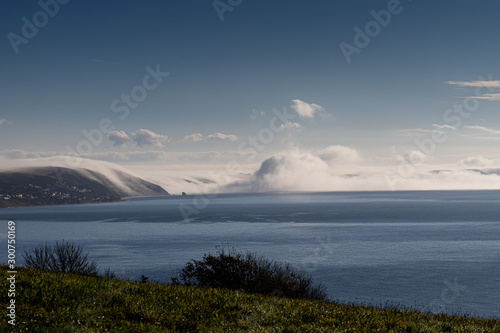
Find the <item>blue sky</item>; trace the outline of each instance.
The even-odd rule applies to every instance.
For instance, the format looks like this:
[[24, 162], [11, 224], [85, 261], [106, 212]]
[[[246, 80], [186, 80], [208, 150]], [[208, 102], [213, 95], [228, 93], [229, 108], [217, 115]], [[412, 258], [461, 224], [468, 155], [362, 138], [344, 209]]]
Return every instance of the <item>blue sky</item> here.
[[[442, 118], [446, 110], [474, 94], [473, 80], [499, 80], [498, 65], [499, 43], [495, 42], [494, 33], [500, 30], [500, 3], [493, 1], [401, 1], [236, 1], [219, 0], [218, 4], [232, 9], [219, 14], [211, 1], [60, 1], [57, 13], [41, 24], [35, 36], [13, 48], [9, 33], [23, 37], [24, 16], [31, 24], [42, 9], [38, 2], [8, 0], [1, 3], [0, 79], [0, 153], [8, 157], [48, 156], [67, 153], [67, 145], [75, 149], [85, 137], [81, 131], [98, 129], [101, 119], [110, 118], [116, 132], [126, 139], [123, 144], [109, 139], [104, 132], [102, 143], [93, 146], [90, 157], [127, 164], [136, 156], [139, 161], [147, 159], [173, 163], [165, 154], [183, 157], [174, 159], [174, 163], [224, 163], [223, 158], [237, 152], [242, 143], [268, 125], [275, 109], [288, 108], [293, 114], [294, 99], [319, 107], [313, 118], [297, 117], [260, 152], [254, 163], [258, 163], [270, 155], [293, 147], [313, 151], [336, 145], [353, 148], [363, 156], [365, 164], [393, 161], [415, 149], [415, 141], [446, 123]], [[456, 128], [443, 128], [450, 137], [428, 161], [445, 163], [478, 156], [494, 163], [500, 119], [497, 97], [480, 95], [473, 98], [480, 106]], [[122, 120], [110, 104], [143, 83], [148, 67], [170, 73]], [[385, 27], [381, 25], [368, 44], [352, 56], [349, 64], [339, 46], [342, 42], [355, 46], [355, 26], [365, 31], [366, 25], [375, 19], [371, 12], [386, 11], [391, 6], [397, 9]], [[53, 10], [56, 0], [41, 0]], [[500, 91], [498, 86], [492, 84], [488, 93]]]

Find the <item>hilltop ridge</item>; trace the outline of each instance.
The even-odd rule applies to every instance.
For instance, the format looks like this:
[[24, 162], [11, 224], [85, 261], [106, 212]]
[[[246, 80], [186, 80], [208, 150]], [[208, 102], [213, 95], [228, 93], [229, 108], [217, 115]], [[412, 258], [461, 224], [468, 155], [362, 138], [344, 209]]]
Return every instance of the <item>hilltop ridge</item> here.
[[137, 196], [154, 196], [169, 195], [169, 193], [161, 187], [143, 179], [120, 170], [111, 169], [106, 173], [83, 168], [72, 168], [45, 166], [47, 167], [27, 167], [18, 169], [14, 171], [0, 171], [0, 207], [30, 206], [86, 203], [107, 202], [119, 200], [124, 197]]

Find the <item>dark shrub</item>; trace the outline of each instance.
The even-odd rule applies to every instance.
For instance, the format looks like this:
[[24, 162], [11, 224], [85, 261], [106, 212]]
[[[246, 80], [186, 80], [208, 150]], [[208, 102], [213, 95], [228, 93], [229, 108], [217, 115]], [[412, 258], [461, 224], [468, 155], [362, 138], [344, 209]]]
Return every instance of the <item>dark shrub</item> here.
[[[61, 242], [57, 241], [54, 247], [48, 246], [47, 244], [32, 249], [24, 253], [23, 257], [25, 261], [25, 266], [31, 268], [57, 272], [74, 273], [91, 276], [97, 276], [99, 271], [96, 262], [88, 260], [88, 253], [84, 252], [80, 245], [76, 245], [66, 241]], [[107, 274], [111, 274], [108, 270]]]
[[238, 252], [234, 249], [228, 250], [218, 246], [217, 255], [205, 254], [202, 260], [190, 260], [172, 281], [173, 284], [192, 286], [199, 286], [211, 288], [224, 288], [234, 290], [241, 290], [251, 293], [257, 293], [266, 295], [317, 300], [327, 300], [325, 288], [322, 284], [314, 286], [311, 277], [293, 267], [289, 264], [272, 261], [249, 251], [245, 254]]

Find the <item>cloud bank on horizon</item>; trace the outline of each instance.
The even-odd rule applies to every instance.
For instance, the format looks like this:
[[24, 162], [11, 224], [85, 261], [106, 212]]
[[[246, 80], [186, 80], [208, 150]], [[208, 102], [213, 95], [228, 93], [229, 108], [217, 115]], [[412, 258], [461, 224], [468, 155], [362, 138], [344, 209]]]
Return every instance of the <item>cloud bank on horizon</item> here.
[[[115, 170], [122, 171], [158, 184], [171, 193], [187, 192], [192, 194], [203, 193], [263, 192], [286, 191], [380, 191], [403, 190], [465, 190], [496, 189], [500, 188], [500, 163], [477, 155], [462, 159], [451, 165], [432, 165], [423, 163], [424, 159], [418, 151], [408, 151], [401, 154], [393, 154], [393, 165], [384, 165], [374, 166], [369, 164], [355, 148], [338, 145], [333, 145], [320, 150], [308, 151], [297, 149], [282, 152], [268, 157], [253, 171], [247, 168], [236, 174], [228, 175], [223, 165], [216, 165], [209, 168], [186, 167], [174, 168], [168, 166], [153, 168], [144, 165], [126, 168], [104, 161], [77, 158], [78, 164], [77, 169], [86, 169], [104, 174], [120, 185], [120, 181], [115, 174]], [[16, 159], [0, 158], [1, 171], [37, 166], [53, 166], [68, 167], [68, 155], [42, 158]], [[402, 172], [397, 168], [403, 163], [414, 163], [418, 170], [410, 174]]]
[[[493, 169], [498, 163], [479, 156], [473, 156], [460, 160], [454, 165], [427, 165], [419, 163], [418, 169], [410, 174], [400, 171], [397, 164], [390, 166], [370, 166], [363, 163], [359, 153], [352, 148], [336, 145], [314, 152], [308, 152], [296, 150], [273, 155], [262, 162], [258, 170], [243, 181], [239, 180], [222, 186], [222, 191], [237, 192], [299, 191], [383, 191], [406, 190], [465, 190], [500, 189], [500, 169]], [[411, 163], [416, 160], [421, 161], [425, 160], [418, 151], [408, 151], [401, 155], [396, 155], [395, 160]]]

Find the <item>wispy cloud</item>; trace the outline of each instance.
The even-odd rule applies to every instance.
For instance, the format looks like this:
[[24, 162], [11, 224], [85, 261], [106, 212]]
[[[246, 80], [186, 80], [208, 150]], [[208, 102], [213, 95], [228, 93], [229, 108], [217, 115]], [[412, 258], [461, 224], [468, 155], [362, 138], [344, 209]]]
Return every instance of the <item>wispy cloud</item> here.
[[257, 117], [266, 115], [264, 111], [259, 111], [255, 109], [252, 109], [252, 111], [250, 117], [253, 120], [257, 119]]
[[437, 124], [432, 124], [432, 128], [423, 128], [405, 129], [395, 130], [395, 131], [397, 135], [406, 136], [411, 136], [426, 135], [430, 134], [434, 132], [444, 132], [452, 134], [450, 133], [458, 132], [458, 129], [456, 127], [444, 124], [443, 125]]
[[491, 94], [485, 94], [481, 96], [471, 96], [467, 98], [477, 99], [481, 99], [491, 101], [500, 101], [500, 93], [493, 93]]
[[0, 121], [0, 125], [7, 124], [11, 124], [12, 122], [4, 118], [1, 118]]
[[450, 81], [444, 82], [447, 84], [459, 86], [464, 87], [485, 87], [500, 88], [500, 80], [486, 80], [484, 81]]
[[395, 131], [397, 135], [408, 136], [421, 135], [432, 132], [432, 129], [428, 129], [417, 128], [413, 129], [405, 129], [395, 130]]
[[236, 141], [240, 138], [236, 135], [230, 134], [217, 133], [205, 136], [200, 133], [194, 133], [196, 134], [187, 135], [179, 142], [190, 142], [211, 141]]
[[475, 130], [477, 131], [489, 133], [489, 134], [500, 135], [500, 130], [496, 130], [481, 126], [464, 126], [464, 128], [469, 129]]
[[449, 125], [445, 125], [433, 124], [432, 126], [436, 128], [442, 129], [457, 130], [457, 128]]
[[58, 156], [56, 155], [61, 155], [64, 153], [58, 152], [49, 151], [41, 152], [43, 151], [35, 152], [30, 152], [18, 149], [9, 149], [11, 150], [6, 150], [0, 151], [0, 156], [11, 159], [23, 159], [40, 158]]
[[[480, 81], [448, 81], [444, 83], [460, 87], [476, 88], [476, 96], [470, 96], [464, 98], [479, 99], [489, 101], [500, 101], [500, 93], [494, 93], [495, 89], [500, 89], [500, 80], [484, 80]], [[483, 87], [488, 88], [490, 93], [479, 95], [477, 89]]]

